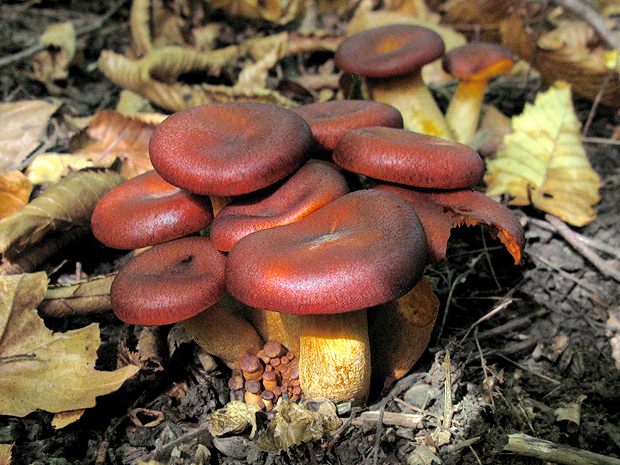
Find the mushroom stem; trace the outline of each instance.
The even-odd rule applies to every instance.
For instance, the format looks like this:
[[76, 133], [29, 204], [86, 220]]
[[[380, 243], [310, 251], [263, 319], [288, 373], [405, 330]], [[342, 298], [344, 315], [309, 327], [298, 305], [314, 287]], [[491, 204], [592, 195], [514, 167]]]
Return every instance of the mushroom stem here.
[[405, 128], [415, 132], [439, 137], [449, 140], [453, 140], [454, 136], [430, 91], [423, 81], [420, 72], [397, 77], [377, 79], [366, 79], [374, 100], [392, 105], [401, 112]]
[[235, 311], [248, 321], [250, 322], [264, 341], [274, 340], [280, 342], [288, 349], [297, 355], [299, 354], [299, 324], [297, 315], [282, 314], [278, 312], [263, 310], [248, 306], [239, 303], [238, 307]]
[[483, 98], [488, 82], [487, 80], [461, 80], [458, 85], [455, 93], [448, 107], [446, 114], [446, 120], [454, 135], [456, 141], [462, 143], [467, 143], [472, 140], [478, 128], [481, 108]]
[[300, 339], [299, 372], [301, 387], [307, 398], [326, 397], [336, 403], [352, 400], [356, 403], [364, 403], [368, 395], [370, 387], [370, 352], [366, 309], [345, 313], [318, 315], [300, 315]]
[[206, 310], [199, 314], [182, 322], [187, 331], [202, 348], [210, 354], [220, 359], [231, 369], [238, 369], [240, 359], [247, 353], [255, 354], [263, 347], [263, 341], [251, 324], [239, 316], [232, 313], [228, 310], [230, 296], [226, 296]]

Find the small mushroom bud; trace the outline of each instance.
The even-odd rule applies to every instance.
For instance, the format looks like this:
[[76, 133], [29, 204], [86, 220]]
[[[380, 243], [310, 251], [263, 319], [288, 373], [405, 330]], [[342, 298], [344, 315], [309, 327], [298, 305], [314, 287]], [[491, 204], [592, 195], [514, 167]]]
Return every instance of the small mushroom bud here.
[[261, 394], [262, 401], [264, 404], [267, 411], [271, 410], [272, 409], [274, 404], [275, 396], [273, 392], [269, 390], [264, 390]]
[[254, 380], [260, 378], [264, 371], [264, 367], [259, 359], [256, 355], [247, 353], [240, 360], [239, 365], [243, 373], [244, 378], [247, 380]]
[[244, 396], [246, 404], [256, 405], [261, 399], [261, 385], [259, 381], [255, 380], [247, 380], [245, 383], [245, 387], [246, 391]]
[[266, 371], [263, 375], [262, 379], [263, 387], [267, 390], [272, 391], [278, 384], [277, 379], [277, 375], [275, 371]]
[[270, 358], [277, 358], [281, 357], [286, 354], [286, 350], [280, 342], [271, 340], [265, 343], [263, 350]]

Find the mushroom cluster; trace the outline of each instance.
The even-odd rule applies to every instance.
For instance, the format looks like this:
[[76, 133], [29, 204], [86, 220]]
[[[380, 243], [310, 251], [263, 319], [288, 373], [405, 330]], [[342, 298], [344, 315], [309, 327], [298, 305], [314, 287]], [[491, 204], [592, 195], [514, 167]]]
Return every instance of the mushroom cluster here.
[[[498, 44], [474, 43], [455, 48], [444, 54], [445, 45], [441, 36], [432, 30], [421, 26], [409, 24], [391, 24], [355, 33], [340, 44], [335, 53], [336, 64], [344, 72], [358, 75], [364, 78], [372, 99], [392, 105], [402, 113], [405, 129], [467, 144], [473, 137], [478, 126], [482, 100], [488, 81], [494, 77], [510, 70], [513, 65], [512, 54], [508, 49]], [[444, 70], [459, 80], [457, 90], [444, 116], [422, 78], [422, 67], [438, 59], [442, 60]]]
[[[384, 358], [381, 347], [399, 345], [385, 342], [391, 332], [374, 328], [386, 314], [420, 300], [409, 297], [419, 282], [418, 294], [430, 288], [422, 279], [426, 264], [442, 258], [431, 226], [440, 220], [426, 213], [433, 207], [418, 207], [410, 192], [421, 192], [445, 214], [449, 209], [442, 194], [469, 192], [482, 179], [483, 165], [477, 153], [464, 145], [402, 129], [402, 120], [395, 108], [374, 102], [338, 101], [290, 110], [262, 103], [211, 104], [175, 113], [158, 126], [149, 144], [154, 171], [128, 181], [101, 199], [92, 220], [96, 237], [113, 248], [152, 247], [129, 260], [115, 278], [111, 293], [113, 310], [120, 319], [131, 324], [170, 324], [180, 321], [203, 349], [220, 358], [234, 371], [229, 385], [233, 391], [245, 390], [245, 399], [268, 408], [280, 397], [325, 397], [337, 402], [347, 401], [364, 402], [371, 388], [371, 365]], [[485, 224], [501, 236], [518, 263], [523, 245], [522, 229], [510, 211], [489, 199], [498, 214], [491, 218], [474, 216], [471, 222]], [[421, 315], [414, 309], [415, 338], [422, 341], [399, 358], [398, 367], [382, 366], [382, 376], [402, 376], [427, 344], [436, 314]], [[460, 197], [454, 210], [466, 216], [467, 203]], [[226, 206], [213, 213], [212, 202]], [[127, 240], [139, 229], [139, 240]], [[389, 324], [399, 325], [398, 317], [392, 317]], [[336, 163], [324, 160], [328, 152]]]

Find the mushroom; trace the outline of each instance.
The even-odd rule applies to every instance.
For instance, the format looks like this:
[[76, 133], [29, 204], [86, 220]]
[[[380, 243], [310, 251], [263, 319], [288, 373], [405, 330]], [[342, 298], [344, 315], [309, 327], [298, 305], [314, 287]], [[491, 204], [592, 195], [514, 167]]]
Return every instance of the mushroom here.
[[482, 100], [489, 80], [498, 75], [507, 72], [513, 67], [514, 61], [511, 51], [502, 45], [490, 43], [471, 43], [452, 49], [442, 57], [442, 66], [444, 71], [459, 79], [459, 84], [446, 112], [446, 120], [453, 133], [457, 142], [468, 143], [473, 137], [478, 127], [479, 123]]
[[409, 291], [420, 279], [427, 260], [426, 239], [420, 223], [413, 209], [399, 196], [378, 190], [350, 192], [297, 222], [252, 233], [239, 240], [229, 253], [226, 265], [226, 282], [230, 293], [241, 302], [256, 308], [299, 315], [300, 331], [299, 372], [302, 391], [309, 397], [326, 397], [335, 402], [352, 400], [363, 403], [368, 394], [370, 383], [370, 357], [366, 313], [367, 308], [396, 299]]
[[315, 161], [307, 163], [286, 180], [282, 182], [253, 193], [238, 197], [220, 211], [211, 225], [210, 234], [214, 246], [221, 251], [228, 252], [238, 240], [246, 235], [256, 231], [297, 221], [348, 192], [349, 188], [345, 179], [337, 170], [324, 163]]
[[212, 247], [209, 237], [187, 237], [156, 245], [133, 258], [122, 267], [112, 283], [110, 294], [113, 311], [119, 319], [127, 323], [141, 325], [166, 325], [185, 320], [188, 331], [196, 337], [201, 346], [211, 354], [221, 359], [233, 368], [237, 368], [240, 357], [245, 353], [260, 350], [262, 341], [251, 325], [241, 318], [231, 315], [219, 302], [225, 292], [225, 267], [226, 255]]
[[482, 193], [469, 189], [447, 190], [424, 190], [401, 186], [385, 184], [377, 184], [374, 188], [395, 193], [407, 201], [415, 210], [423, 224], [428, 242], [429, 256], [432, 262], [438, 262], [445, 258], [448, 241], [451, 229], [463, 225], [469, 226], [479, 224], [487, 228], [493, 237], [498, 237], [517, 263], [521, 262], [525, 241], [524, 231], [518, 219], [511, 210]]
[[440, 35], [429, 29], [420, 26], [408, 24], [392, 24], [362, 31], [352, 35], [340, 44], [335, 53], [335, 64], [343, 71], [357, 74], [365, 78], [373, 99], [394, 106], [403, 115], [404, 127], [413, 131], [449, 139], [453, 136], [434, 98], [422, 80], [421, 67], [439, 58], [444, 54], [445, 46]]
[[259, 190], [283, 179], [299, 168], [309, 157], [314, 141], [310, 127], [303, 118], [291, 111], [274, 105], [249, 102], [204, 105], [172, 114], [157, 127], [150, 141], [149, 152], [153, 167], [162, 177], [172, 184], [192, 192], [212, 196], [235, 196]]
[[381, 102], [365, 100], [337, 100], [309, 104], [291, 109], [301, 116], [309, 123], [314, 137], [323, 150], [331, 154], [340, 138], [348, 131], [362, 127], [379, 126], [402, 128], [403, 124], [402, 116], [398, 110], [392, 106]]
[[477, 152], [466, 145], [436, 137], [412, 132], [405, 129], [399, 129], [379, 127], [371, 127], [351, 130], [341, 138], [333, 153], [333, 158], [336, 163], [347, 170], [368, 176], [374, 179], [424, 188], [451, 189], [473, 186], [481, 182], [484, 174], [484, 164]]
[[212, 207], [209, 197], [193, 194], [170, 184], [164, 180], [154, 171], [149, 171], [125, 182], [108, 192], [98, 203], [91, 218], [91, 225], [93, 233], [98, 240], [109, 247], [120, 249], [136, 249], [179, 238], [198, 231], [208, 226], [213, 218]]

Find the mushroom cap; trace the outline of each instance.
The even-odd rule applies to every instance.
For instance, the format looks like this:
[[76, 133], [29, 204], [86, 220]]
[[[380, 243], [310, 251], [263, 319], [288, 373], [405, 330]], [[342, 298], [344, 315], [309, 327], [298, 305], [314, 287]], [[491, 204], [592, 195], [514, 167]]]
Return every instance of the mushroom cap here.
[[383, 78], [402, 75], [418, 71], [423, 66], [441, 57], [445, 49], [445, 45], [440, 35], [429, 29], [420, 26], [408, 24], [392, 24], [362, 31], [355, 34], [344, 40], [338, 47], [335, 53], [335, 63], [343, 71], [371, 78]]
[[345, 179], [337, 170], [324, 163], [311, 161], [302, 167], [284, 182], [267, 188], [261, 191], [238, 197], [220, 211], [211, 225], [210, 236], [216, 248], [223, 251], [230, 251], [234, 244], [243, 237], [256, 231], [297, 221], [323, 206], [349, 192], [349, 188]]
[[125, 182], [107, 193], [98, 203], [91, 218], [91, 225], [93, 233], [98, 240], [109, 247], [120, 249], [135, 249], [176, 239], [201, 230], [209, 225], [213, 218], [212, 206], [209, 197], [192, 194], [168, 183], [154, 171], [149, 171]]
[[119, 271], [112, 284], [110, 294], [113, 311], [117, 317], [126, 323], [144, 325], [161, 325], [170, 324], [187, 319], [202, 312], [218, 301], [225, 293], [225, 255], [214, 248], [209, 238], [201, 237], [186, 237], [154, 246], [133, 258]]
[[309, 126], [303, 118], [288, 109], [268, 104], [248, 102], [205, 105], [181, 111], [170, 116], [157, 127], [150, 141], [150, 157], [155, 170], [170, 183], [195, 193], [218, 196], [232, 196], [248, 193], [268, 186], [291, 174], [309, 158], [310, 150], [315, 143]]
[[291, 109], [301, 116], [309, 123], [314, 137], [324, 150], [332, 151], [341, 137], [350, 130], [370, 126], [379, 126], [403, 128], [403, 117], [397, 109], [385, 103], [369, 100], [342, 100], [313, 103]]
[[446, 256], [447, 244], [452, 228], [464, 225], [469, 226], [481, 224], [487, 228], [492, 236], [500, 239], [514, 259], [516, 264], [520, 262], [523, 252], [525, 241], [524, 231], [518, 219], [511, 210], [482, 193], [468, 189], [442, 191], [436, 190], [421, 190], [398, 185], [379, 184], [373, 187], [395, 193], [407, 201], [415, 210], [423, 224], [428, 242], [429, 256], [432, 262], [438, 262]]
[[488, 43], [470, 43], [454, 48], [446, 53], [442, 58], [442, 66], [444, 71], [457, 78], [465, 80], [486, 80], [508, 71], [513, 67], [514, 63], [513, 55], [510, 50], [500, 44]]
[[412, 208], [400, 197], [392, 193], [376, 190], [364, 190], [347, 194], [294, 223], [260, 231], [246, 236], [235, 244], [228, 256], [226, 269], [227, 286], [231, 294], [243, 303], [257, 308], [295, 314], [336, 314], [362, 309], [395, 299], [405, 294], [418, 282], [427, 262], [426, 238], [421, 224]]
[[484, 174], [484, 163], [477, 152], [466, 145], [436, 137], [413, 132], [403, 129], [372, 127], [353, 130], [345, 134], [338, 143], [333, 153], [333, 158], [336, 163], [347, 170], [379, 180], [425, 188], [454, 189], [472, 186], [481, 182]]

